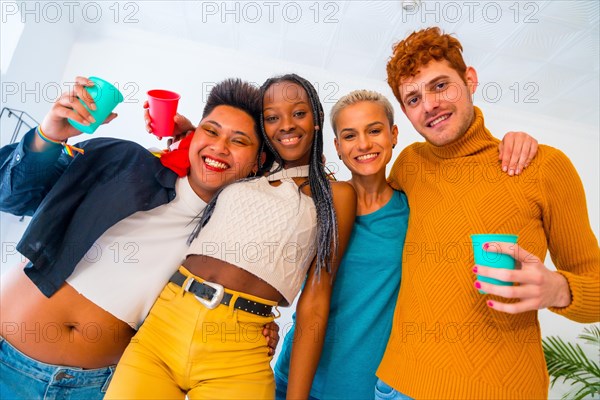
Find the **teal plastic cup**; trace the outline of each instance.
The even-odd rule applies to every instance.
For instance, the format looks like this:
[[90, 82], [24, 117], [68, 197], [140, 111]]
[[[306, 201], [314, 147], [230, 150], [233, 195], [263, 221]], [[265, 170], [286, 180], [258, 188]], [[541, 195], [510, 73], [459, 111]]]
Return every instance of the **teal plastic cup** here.
[[[515, 259], [508, 255], [484, 250], [483, 247], [484, 243], [497, 242], [517, 243], [518, 236], [510, 234], [473, 234], [471, 237], [474, 255], [475, 264], [488, 267], [509, 269], [514, 270], [515, 266]], [[476, 275], [479, 281], [502, 286], [512, 286], [514, 283]], [[479, 290], [480, 293], [485, 294], [485, 291]], [[493, 248], [494, 244], [491, 244], [489, 248]]]
[[93, 99], [96, 106], [96, 110], [91, 110], [85, 105], [83, 101], [79, 100], [90, 113], [96, 121], [95, 123], [88, 125], [81, 124], [71, 119], [68, 119], [69, 123], [77, 129], [88, 134], [94, 133], [97, 129], [111, 113], [119, 103], [123, 102], [124, 98], [120, 91], [110, 83], [98, 77], [89, 77], [88, 79], [94, 82], [94, 86], [85, 88]]

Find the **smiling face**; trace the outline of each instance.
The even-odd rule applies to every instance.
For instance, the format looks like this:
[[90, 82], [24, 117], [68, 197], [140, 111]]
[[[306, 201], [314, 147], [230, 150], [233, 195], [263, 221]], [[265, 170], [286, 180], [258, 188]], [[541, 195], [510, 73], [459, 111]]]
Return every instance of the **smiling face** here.
[[401, 98], [401, 105], [404, 112], [414, 127], [427, 141], [436, 146], [444, 146], [457, 140], [466, 132], [474, 118], [474, 109], [472, 101], [472, 97], [478, 82], [475, 70], [471, 67], [467, 68], [464, 81], [453, 67], [446, 61], [434, 61], [420, 67], [416, 76], [404, 78], [400, 81], [399, 91]]
[[249, 175], [257, 170], [257, 156], [260, 145], [260, 141], [253, 118], [242, 110], [230, 106], [222, 105], [216, 107], [207, 115], [203, 118], [195, 132], [189, 150], [190, 166], [189, 183], [197, 195], [206, 201], [210, 200], [216, 191], [225, 185]]
[[385, 169], [392, 156], [392, 145], [396, 145], [398, 130], [396, 126], [390, 126], [390, 122], [383, 105], [370, 101], [362, 101], [342, 108], [335, 121], [336, 130], [335, 146], [347, 168], [351, 171], [353, 176], [370, 176], [380, 174], [385, 175]]
[[315, 133], [314, 116], [306, 91], [300, 85], [285, 81], [271, 85], [265, 93], [263, 101], [263, 115], [265, 132], [269, 140], [284, 161], [285, 168], [309, 164], [310, 159], [310, 153]]

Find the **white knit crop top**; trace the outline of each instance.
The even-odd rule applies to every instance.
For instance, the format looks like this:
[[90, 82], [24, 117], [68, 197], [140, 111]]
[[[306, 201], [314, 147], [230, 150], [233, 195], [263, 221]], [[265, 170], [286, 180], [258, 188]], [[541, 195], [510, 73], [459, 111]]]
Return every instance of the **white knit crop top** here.
[[[316, 253], [316, 232], [317, 228], [316, 211], [312, 198], [300, 192], [291, 176], [307, 176], [307, 165], [294, 169], [281, 171], [266, 177], [231, 184], [220, 193], [213, 213], [209, 221], [189, 247], [186, 255], [205, 255], [227, 262], [245, 270], [265, 281], [279, 291], [285, 299], [285, 305], [291, 304], [300, 290], [308, 269]], [[281, 180], [280, 186], [272, 186], [269, 181]], [[298, 172], [301, 167], [303, 172]]]

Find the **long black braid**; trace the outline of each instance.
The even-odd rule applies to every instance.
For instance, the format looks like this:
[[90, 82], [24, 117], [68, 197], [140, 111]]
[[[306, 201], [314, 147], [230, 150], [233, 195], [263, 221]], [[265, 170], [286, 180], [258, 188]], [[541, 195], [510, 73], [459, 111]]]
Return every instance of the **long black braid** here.
[[[331, 273], [332, 263], [338, 244], [337, 221], [335, 210], [333, 204], [333, 197], [330, 183], [324, 168], [323, 157], [323, 133], [324, 111], [316, 90], [309, 81], [295, 74], [286, 74], [286, 75], [270, 78], [260, 87], [261, 97], [264, 103], [264, 97], [267, 91], [272, 85], [284, 82], [296, 83], [306, 91], [312, 110], [315, 129], [310, 158], [308, 182], [302, 185], [309, 185], [313, 201], [315, 205], [317, 214], [317, 274], [320, 275], [321, 268], [325, 267], [327, 272]], [[267, 137], [264, 125], [264, 107], [261, 106], [260, 125], [263, 136], [263, 145], [266, 144], [279, 166], [275, 172], [283, 168], [284, 162]], [[271, 167], [269, 159], [260, 170], [264, 172]]]

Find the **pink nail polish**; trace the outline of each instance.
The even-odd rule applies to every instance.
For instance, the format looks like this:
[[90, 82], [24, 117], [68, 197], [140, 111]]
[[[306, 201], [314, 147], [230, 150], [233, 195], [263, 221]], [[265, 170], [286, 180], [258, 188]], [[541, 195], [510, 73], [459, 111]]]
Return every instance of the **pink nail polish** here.
[[483, 248], [484, 250], [488, 250], [489, 246], [489, 243], [485, 243], [483, 246]]
[[492, 302], [490, 301], [488, 301], [487, 304], [489, 307], [493, 307], [494, 306]]
[[481, 289], [481, 285], [480, 282], [476, 281], [474, 284], [474, 285], [477, 289]]
[[478, 269], [476, 266], [472, 268], [473, 273], [477, 273]]

